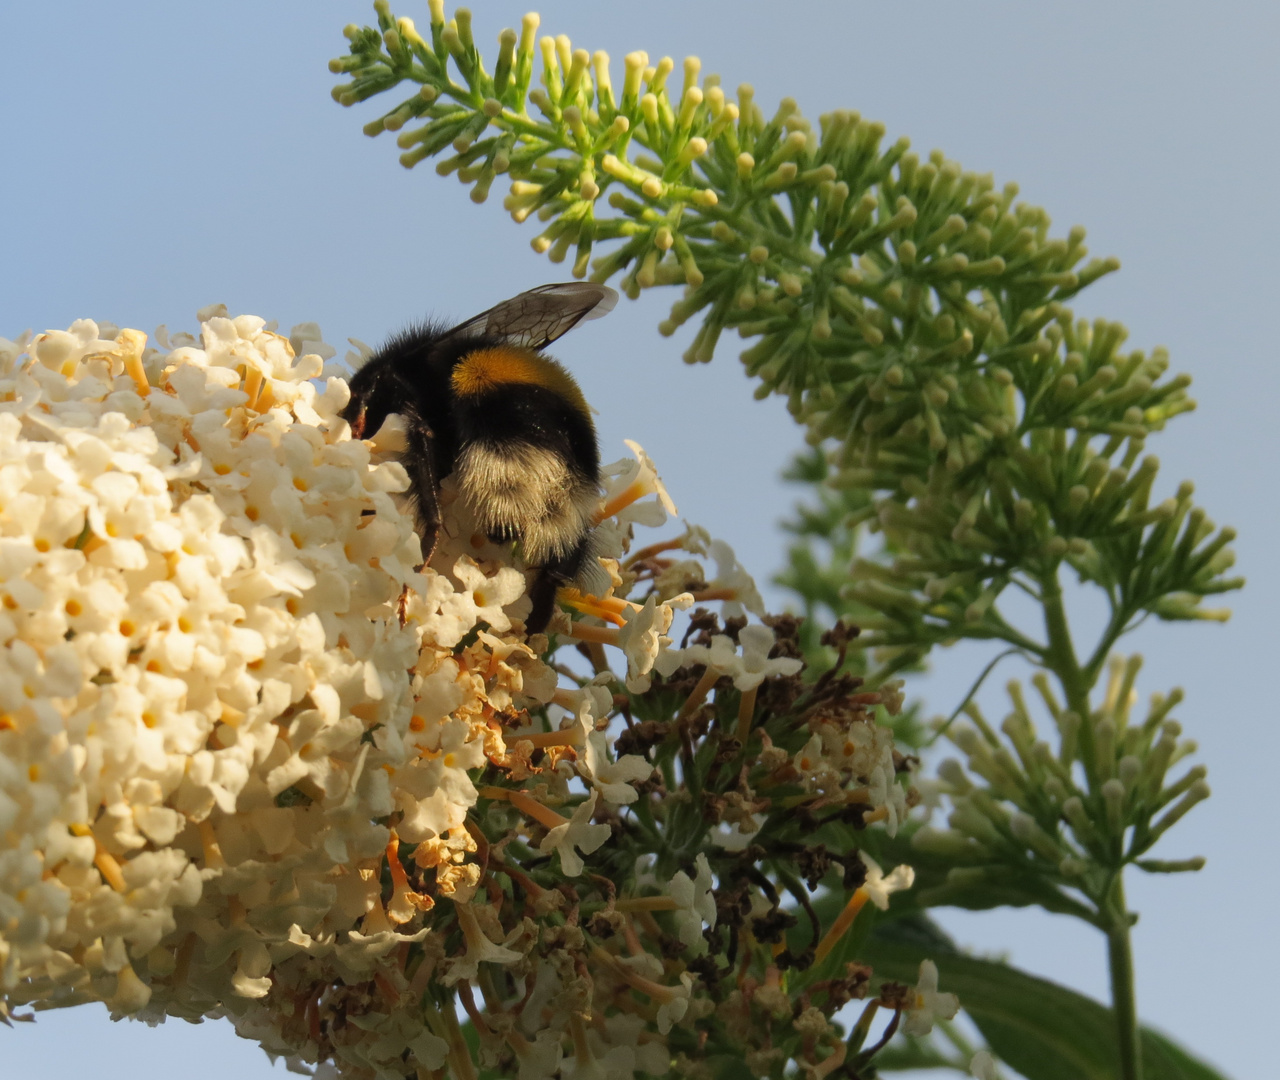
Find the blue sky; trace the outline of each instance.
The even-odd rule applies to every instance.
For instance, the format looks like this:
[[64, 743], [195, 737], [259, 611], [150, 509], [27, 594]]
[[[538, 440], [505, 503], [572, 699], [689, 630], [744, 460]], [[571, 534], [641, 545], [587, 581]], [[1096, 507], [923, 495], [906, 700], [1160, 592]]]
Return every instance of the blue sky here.
[[[1148, 625], [1135, 638], [1148, 657], [1139, 691], [1187, 688], [1180, 719], [1200, 744], [1215, 796], [1177, 828], [1164, 856], [1208, 855], [1201, 875], [1133, 880], [1140, 1013], [1236, 1077], [1266, 1075], [1275, 1039], [1257, 1022], [1280, 947], [1269, 923], [1275, 890], [1273, 771], [1279, 748], [1269, 674], [1277, 643], [1277, 420], [1278, 153], [1280, 16], [1267, 3], [905, 3], [646, 0], [645, 5], [547, 0], [542, 30], [612, 54], [696, 55], [730, 87], [749, 80], [766, 111], [787, 94], [812, 118], [833, 107], [855, 108], [926, 153], [936, 146], [972, 170], [1020, 182], [1023, 199], [1046, 206], [1059, 232], [1085, 224], [1092, 254], [1120, 256], [1124, 269], [1087, 291], [1076, 311], [1126, 322], [1132, 347], [1169, 346], [1175, 370], [1191, 372], [1200, 409], [1151, 442], [1168, 492], [1189, 476], [1212, 519], [1238, 527], [1239, 569], [1251, 579], [1228, 626]], [[474, 207], [457, 181], [399, 167], [393, 143], [359, 133], [376, 106], [345, 111], [330, 101], [327, 59], [344, 51], [341, 26], [372, 18], [365, 0], [233, 0], [196, 4], [67, 2], [5, 6], [0, 15], [3, 172], [0, 336], [64, 326], [85, 315], [139, 328], [193, 328], [195, 310], [214, 301], [288, 325], [315, 319], [335, 346], [354, 336], [371, 342], [424, 313], [461, 317], [567, 272], [529, 250], [532, 228], [515, 226], [497, 204]], [[557, 348], [596, 408], [606, 460], [624, 455], [623, 438], [639, 440], [657, 460], [683, 515], [730, 541], [762, 581], [780, 565], [783, 541], [775, 525], [795, 496], [774, 478], [800, 440], [779, 399], [756, 403], [728, 339], [712, 365], [689, 369], [678, 359], [687, 342], [660, 338], [655, 329], [674, 295], [653, 293], [570, 335]], [[89, 1070], [100, 1080], [170, 1076], [179, 1057], [184, 1078], [284, 1075], [222, 1024], [110, 1025], [98, 1009], [74, 1011], [0, 1034], [5, 1075], [41, 1080]], [[961, 941], [1105, 998], [1104, 942], [1088, 928], [1030, 911], [940, 915]], [[989, 654], [969, 647], [938, 656], [932, 673], [909, 686], [937, 712], [950, 712]], [[484, 50], [526, 7], [482, 0], [474, 5], [476, 36]], [[395, 9], [426, 24], [425, 2]], [[999, 715], [999, 692], [983, 697]]]

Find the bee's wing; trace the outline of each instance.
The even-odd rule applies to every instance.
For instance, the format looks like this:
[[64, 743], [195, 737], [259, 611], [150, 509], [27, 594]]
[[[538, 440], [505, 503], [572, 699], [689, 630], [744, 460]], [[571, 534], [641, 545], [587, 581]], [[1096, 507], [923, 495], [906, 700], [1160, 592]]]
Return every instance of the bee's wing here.
[[476, 336], [499, 337], [513, 344], [535, 349], [543, 348], [563, 335], [580, 322], [601, 317], [613, 309], [618, 299], [617, 292], [606, 286], [584, 281], [543, 285], [506, 300], [447, 331], [443, 338]]

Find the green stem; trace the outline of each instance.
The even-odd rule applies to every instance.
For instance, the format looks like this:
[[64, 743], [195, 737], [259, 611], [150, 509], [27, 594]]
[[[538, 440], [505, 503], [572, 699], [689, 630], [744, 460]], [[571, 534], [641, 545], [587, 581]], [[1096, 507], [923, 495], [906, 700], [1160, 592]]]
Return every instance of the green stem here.
[[1039, 577], [1047, 638], [1047, 646], [1043, 654], [1043, 663], [1057, 676], [1065, 697], [1067, 707], [1080, 718], [1078, 756], [1084, 766], [1092, 790], [1096, 785], [1092, 730], [1090, 722], [1089, 694], [1092, 687], [1077, 659], [1066, 615], [1061, 586], [1056, 566]]
[[[1116, 1018], [1121, 1080], [1141, 1080], [1142, 1073], [1129, 914], [1126, 907], [1121, 868], [1117, 868], [1102, 909], [1106, 926], [1113, 1009]], [[1098, 667], [1081, 668], [1074, 649], [1067, 620], [1057, 567], [1041, 577], [1043, 609], [1048, 640], [1045, 664], [1057, 675], [1069, 708], [1081, 718], [1079, 756], [1088, 775], [1091, 789], [1097, 789], [1089, 714], [1089, 694], [1098, 675]]]
[[1117, 640], [1130, 629], [1129, 622], [1133, 614], [1128, 608], [1113, 606], [1112, 613], [1095, 649], [1084, 669], [1090, 686], [1096, 682]]
[[1137, 1014], [1133, 959], [1129, 914], [1126, 910], [1122, 877], [1119, 870], [1114, 883], [1108, 907], [1111, 921], [1107, 934], [1113, 1010], [1116, 1018], [1121, 1080], [1142, 1080], [1142, 1059]]

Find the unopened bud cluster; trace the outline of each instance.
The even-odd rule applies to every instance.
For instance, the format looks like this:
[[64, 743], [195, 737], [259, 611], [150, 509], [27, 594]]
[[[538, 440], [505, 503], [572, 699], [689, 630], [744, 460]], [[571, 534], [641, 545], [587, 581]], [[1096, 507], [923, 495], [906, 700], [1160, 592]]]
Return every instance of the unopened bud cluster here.
[[1183, 698], [1180, 690], [1153, 696], [1144, 716], [1136, 713], [1134, 684], [1142, 658], [1114, 658], [1101, 705], [1082, 716], [1057, 698], [1043, 674], [1033, 679], [1054, 737], [1052, 744], [1038, 731], [1019, 682], [1007, 685], [1012, 707], [997, 731], [975, 704], [966, 707], [967, 719], [947, 727], [944, 733], [965, 758], [944, 760], [937, 770], [951, 805], [946, 828], [926, 827], [913, 834], [913, 848], [952, 866], [944, 884], [935, 888], [929, 902], [965, 902], [965, 897], [995, 891], [1055, 910], [1075, 914], [1107, 929], [1109, 921], [1108, 898], [1118, 870], [1131, 863], [1150, 872], [1198, 871], [1205, 861], [1198, 857], [1169, 860], [1149, 858], [1152, 848], [1190, 809], [1210, 795], [1204, 766], [1180, 767], [1196, 748], [1170, 714]]
[[[364, 128], [370, 135], [396, 130], [406, 167], [452, 149], [436, 168], [471, 185], [473, 200], [483, 201], [496, 174], [507, 173], [513, 183], [504, 205], [518, 222], [534, 214], [548, 225], [532, 243], [558, 262], [573, 254], [574, 274], [604, 280], [621, 271], [628, 294], [661, 283], [688, 286], [664, 327], [670, 331], [700, 311], [704, 322], [685, 359], [707, 361], [726, 327], [762, 340], [743, 357], [766, 391], [787, 393], [798, 416], [822, 415], [820, 434], [829, 434], [853, 417], [832, 414], [827, 397], [845, 397], [878, 380], [884, 366], [873, 359], [889, 346], [941, 376], [951, 366], [993, 362], [993, 354], [1037, 340], [1035, 328], [1007, 319], [1006, 294], [1020, 299], [1015, 315], [1063, 300], [1114, 267], [1113, 260], [1084, 260], [1083, 231], [1050, 240], [1044, 212], [1014, 202], [1015, 186], [996, 193], [990, 178], [966, 172], [937, 153], [922, 162], [904, 138], [884, 149], [884, 126], [846, 110], [823, 115], [816, 129], [787, 98], [767, 117], [747, 83], [731, 95], [690, 56], [680, 64], [639, 51], [626, 55], [621, 86], [614, 87], [608, 54], [575, 49], [567, 36], [537, 38], [538, 16], [527, 15], [519, 32], [503, 30], [492, 75], [486, 71], [471, 37], [471, 14], [463, 7], [446, 23], [442, 7], [433, 8], [429, 41], [379, 0], [377, 29], [348, 27], [351, 55], [331, 62], [332, 71], [352, 77], [332, 91], [347, 106], [408, 81], [421, 89]], [[620, 241], [592, 264], [594, 243]], [[925, 399], [937, 392], [923, 384], [912, 388]]]
[[[838, 449], [822, 473], [830, 486], [851, 492], [840, 528], [865, 525], [883, 532], [895, 554], [890, 560], [857, 560], [844, 597], [877, 613], [860, 621], [869, 631], [861, 644], [919, 655], [932, 644], [962, 636], [1002, 640], [1037, 657], [1051, 646], [1013, 628], [996, 603], [1007, 586], [1029, 581], [1046, 599], [1055, 593], [1059, 569], [1108, 588], [1117, 633], [1144, 612], [1165, 619], [1226, 619], [1225, 610], [1200, 608], [1201, 598], [1239, 587], [1240, 580], [1225, 576], [1233, 562], [1234, 529], [1216, 527], [1193, 501], [1193, 484], [1184, 482], [1166, 499], [1155, 494], [1160, 459], [1146, 452], [1147, 436], [1189, 406], [1180, 377], [1153, 388], [1168, 364], [1163, 350], [1121, 356], [1115, 350], [1124, 332], [1112, 323], [1072, 324], [1065, 315], [1047, 328], [1045, 341], [1060, 343], [961, 386], [945, 379], [936, 385], [935, 405], [880, 442], [875, 454]], [[867, 421], [885, 419], [896, 407], [891, 393], [879, 412], [866, 411]], [[973, 403], [984, 394], [994, 410], [975, 421]], [[946, 434], [971, 422], [976, 426], [968, 434]], [[864, 491], [893, 489], [883, 497], [867, 498]], [[891, 471], [873, 464], [892, 460]]]

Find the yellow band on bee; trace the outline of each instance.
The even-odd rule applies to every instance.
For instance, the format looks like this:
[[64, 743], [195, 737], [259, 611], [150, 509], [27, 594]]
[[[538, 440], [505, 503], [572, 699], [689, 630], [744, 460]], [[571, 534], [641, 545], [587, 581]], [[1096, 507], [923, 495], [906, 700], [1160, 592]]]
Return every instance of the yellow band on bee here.
[[454, 391], [461, 397], [477, 397], [514, 384], [541, 386], [566, 400], [585, 416], [589, 414], [589, 407], [578, 385], [559, 363], [530, 349], [504, 345], [480, 349], [466, 355], [453, 370], [451, 378]]

